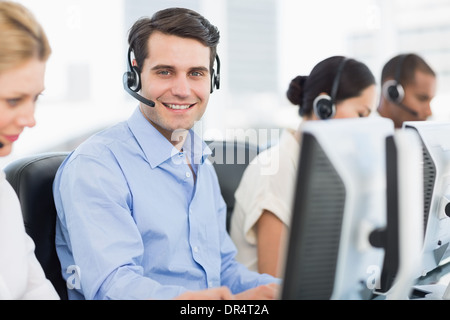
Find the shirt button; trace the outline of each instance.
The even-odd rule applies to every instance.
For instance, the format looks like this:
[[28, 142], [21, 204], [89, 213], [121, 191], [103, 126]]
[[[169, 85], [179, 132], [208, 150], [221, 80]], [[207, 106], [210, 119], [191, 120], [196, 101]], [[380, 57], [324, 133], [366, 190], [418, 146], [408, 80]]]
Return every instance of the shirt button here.
[[197, 246], [196, 245], [193, 249], [193, 250], [196, 254], [199, 250]]
[[189, 178], [191, 177], [191, 173], [190, 172], [186, 172], [186, 177]]
[[213, 283], [214, 282], [210, 281], [209, 280], [208, 285], [211, 289], [213, 287]]

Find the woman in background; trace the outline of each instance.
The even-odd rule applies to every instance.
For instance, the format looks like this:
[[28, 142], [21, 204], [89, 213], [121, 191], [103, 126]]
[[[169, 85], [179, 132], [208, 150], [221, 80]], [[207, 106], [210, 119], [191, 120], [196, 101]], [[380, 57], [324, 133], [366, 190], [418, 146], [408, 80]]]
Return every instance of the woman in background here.
[[[301, 139], [301, 124], [296, 131], [285, 130], [282, 135], [278, 144], [260, 153], [247, 167], [235, 195], [235, 207], [231, 219], [230, 234], [238, 249], [236, 259], [252, 270], [280, 277], [281, 257], [285, 246], [284, 241], [289, 227], [294, 193]], [[292, 80], [287, 92], [287, 97], [292, 104], [299, 106], [299, 112], [303, 121], [307, 121], [344, 118], [367, 117], [375, 109], [376, 99], [376, 81], [370, 69], [364, 64], [354, 59], [350, 59], [342, 56], [333, 56], [320, 62], [314, 67], [309, 76], [298, 76]], [[277, 168], [276, 172], [272, 172], [266, 168]]]
[[[46, 36], [41, 26], [27, 9], [18, 3], [7, 1], [0, 1], [0, 156], [6, 156], [10, 154], [14, 143], [26, 127], [33, 127], [35, 123], [34, 113], [36, 101], [44, 89], [44, 79], [46, 63], [51, 53], [51, 49]], [[35, 246], [33, 240], [26, 234], [19, 201], [15, 192], [5, 178], [4, 172], [0, 169], [0, 299], [59, 299], [57, 292], [46, 276], [34, 252]]]

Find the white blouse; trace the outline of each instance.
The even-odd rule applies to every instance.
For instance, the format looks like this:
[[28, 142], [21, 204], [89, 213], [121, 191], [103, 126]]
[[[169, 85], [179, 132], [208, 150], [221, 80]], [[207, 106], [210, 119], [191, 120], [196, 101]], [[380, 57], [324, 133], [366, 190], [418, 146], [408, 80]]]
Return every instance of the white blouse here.
[[295, 184], [297, 176], [297, 170], [300, 148], [299, 143], [296, 139], [293, 132], [286, 130], [282, 135], [278, 144], [262, 152], [249, 164], [244, 173], [238, 188], [235, 193], [235, 205], [231, 220], [230, 235], [238, 250], [236, 260], [247, 266], [250, 270], [258, 271], [256, 223], [264, 210], [270, 211], [280, 219], [289, 228], [292, 209]]
[[14, 190], [6, 179], [4, 171], [0, 170], [0, 299], [14, 300], [25, 299], [30, 300], [59, 299], [59, 296], [51, 283], [46, 277], [42, 268], [34, 253], [35, 245], [32, 239], [28, 235], [25, 230], [24, 223], [21, 211], [20, 203]]

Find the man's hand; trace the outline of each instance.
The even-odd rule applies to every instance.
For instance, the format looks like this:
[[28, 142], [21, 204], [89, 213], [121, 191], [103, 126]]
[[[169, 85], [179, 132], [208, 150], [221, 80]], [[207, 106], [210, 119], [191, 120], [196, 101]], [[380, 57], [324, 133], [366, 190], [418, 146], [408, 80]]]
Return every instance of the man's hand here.
[[223, 287], [214, 288], [197, 291], [188, 291], [174, 298], [174, 300], [233, 300], [234, 297], [231, 292], [228, 288], [223, 286]]
[[235, 299], [240, 300], [273, 300], [278, 299], [278, 297], [279, 285], [275, 283], [265, 285], [261, 285], [252, 289], [250, 289], [235, 295]]

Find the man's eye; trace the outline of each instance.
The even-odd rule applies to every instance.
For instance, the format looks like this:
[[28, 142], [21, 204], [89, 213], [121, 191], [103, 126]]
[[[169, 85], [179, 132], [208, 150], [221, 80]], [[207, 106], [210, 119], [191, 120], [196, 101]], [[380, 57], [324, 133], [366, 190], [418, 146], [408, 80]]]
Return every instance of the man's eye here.
[[170, 73], [170, 72], [166, 70], [162, 70], [158, 72], [158, 74], [163, 75], [169, 75]]
[[18, 105], [20, 103], [21, 99], [22, 98], [15, 98], [13, 99], [7, 99], [7, 103], [11, 106], [14, 107]]
[[191, 75], [196, 77], [203, 76], [203, 73], [201, 72], [195, 71], [191, 73]]
[[370, 112], [360, 112], [359, 115], [359, 117], [368, 117], [370, 114]]

